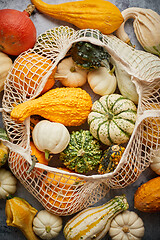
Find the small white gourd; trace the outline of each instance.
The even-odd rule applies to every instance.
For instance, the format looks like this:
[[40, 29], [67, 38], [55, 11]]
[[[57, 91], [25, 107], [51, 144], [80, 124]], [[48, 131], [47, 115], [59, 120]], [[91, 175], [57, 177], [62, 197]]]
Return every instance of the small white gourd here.
[[38, 235], [41, 238], [47, 240], [49, 240], [53, 238], [57, 237], [62, 228], [62, 221], [61, 217], [58, 216], [50, 213], [45, 210], [41, 210], [34, 219], [33, 222], [33, 230], [37, 236]]
[[0, 92], [3, 90], [4, 86], [4, 82], [7, 76], [8, 72], [12, 65], [12, 61], [7, 54], [0, 52]]
[[70, 135], [68, 130], [63, 124], [59, 123], [51, 122], [47, 120], [43, 120], [39, 122], [38, 122], [34, 128], [32, 134], [33, 141], [38, 150], [45, 152], [45, 156], [47, 160], [49, 156], [49, 153], [57, 154], [63, 151], [67, 146], [70, 140]]
[[12, 194], [14, 194], [16, 191], [16, 187], [17, 181], [16, 179], [11, 172], [3, 168], [1, 168], [0, 171], [0, 199], [5, 199], [7, 195]]
[[156, 174], [160, 175], [160, 149], [156, 150], [152, 150], [154, 151], [154, 154], [151, 158], [151, 162], [150, 167]]
[[75, 63], [72, 58], [73, 57], [69, 57], [64, 59], [58, 64], [57, 71], [54, 77], [56, 79], [54, 80], [59, 80], [64, 86], [73, 87], [79, 87], [85, 84], [87, 80], [87, 70], [79, 68]]
[[88, 74], [88, 82], [92, 90], [97, 94], [102, 95], [100, 96], [111, 94], [115, 92], [117, 85], [117, 81], [115, 76], [112, 71], [113, 70], [109, 71], [106, 67], [99, 67], [98, 69], [91, 71]]
[[144, 235], [144, 225], [142, 220], [135, 212], [127, 210], [117, 215], [112, 221], [110, 226], [109, 235], [111, 236], [112, 240], [140, 240]]

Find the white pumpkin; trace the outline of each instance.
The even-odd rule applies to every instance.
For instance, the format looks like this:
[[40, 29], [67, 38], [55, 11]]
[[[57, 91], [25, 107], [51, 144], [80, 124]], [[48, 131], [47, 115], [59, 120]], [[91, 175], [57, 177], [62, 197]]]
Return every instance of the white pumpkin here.
[[0, 92], [3, 90], [4, 86], [4, 82], [7, 76], [8, 72], [12, 65], [12, 61], [8, 56], [7, 54], [0, 52]]
[[80, 68], [76, 66], [72, 58], [73, 57], [69, 57], [64, 59], [58, 64], [57, 71], [54, 77], [56, 79], [54, 80], [59, 80], [64, 86], [73, 87], [79, 87], [85, 84], [87, 80], [87, 70], [83, 69]]
[[38, 122], [34, 128], [32, 134], [33, 141], [38, 150], [45, 152], [45, 156], [47, 160], [50, 153], [56, 154], [62, 152], [67, 146], [70, 140], [70, 135], [68, 130], [63, 124], [59, 123], [51, 122], [47, 120], [43, 120], [39, 122]]
[[153, 150], [154, 155], [152, 155], [151, 160], [150, 168], [156, 173], [159, 175], [160, 175], [160, 149], [156, 150]]
[[0, 200], [1, 198], [5, 199], [7, 195], [12, 194], [14, 194], [16, 191], [16, 187], [17, 181], [16, 179], [11, 172], [3, 168], [1, 168], [0, 171]]
[[135, 212], [127, 210], [117, 215], [112, 221], [110, 226], [109, 235], [111, 236], [112, 240], [140, 240], [144, 235], [144, 225], [142, 220]]
[[34, 219], [33, 222], [33, 230], [37, 236], [38, 235], [41, 238], [47, 240], [49, 240], [55, 237], [57, 237], [62, 228], [62, 221], [61, 217], [55, 215], [50, 213], [45, 210], [41, 210]]
[[110, 71], [105, 67], [99, 67], [98, 69], [91, 71], [88, 74], [88, 82], [90, 86], [94, 93], [101, 95], [101, 96], [111, 94], [115, 92], [117, 85], [117, 81], [115, 76], [112, 72], [112, 70]]

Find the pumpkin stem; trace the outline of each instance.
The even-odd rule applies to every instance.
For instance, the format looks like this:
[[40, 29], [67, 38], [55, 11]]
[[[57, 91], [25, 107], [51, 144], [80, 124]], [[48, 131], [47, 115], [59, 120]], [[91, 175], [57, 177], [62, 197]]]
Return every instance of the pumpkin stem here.
[[76, 72], [76, 70], [74, 66], [73, 65], [70, 69], [71, 72]]
[[6, 200], [10, 200], [10, 199], [14, 198], [11, 194], [7, 194], [6, 196]]
[[34, 168], [36, 163], [38, 163], [38, 160], [36, 156], [35, 155], [31, 155], [31, 157], [32, 163], [27, 171], [27, 175], [28, 173], [29, 175]]
[[46, 226], [45, 228], [47, 233], [49, 233], [51, 231], [51, 227], [50, 226]]
[[45, 158], [48, 162], [49, 161], [49, 157], [50, 151], [49, 150], [45, 150]]
[[27, 13], [27, 15], [31, 16], [31, 15], [35, 8], [35, 5], [29, 4], [25, 10], [23, 11]]
[[122, 229], [124, 233], [129, 233], [129, 228], [126, 226], [125, 225]]
[[113, 67], [109, 72], [111, 75], [114, 73], [115, 69], [115, 64]]

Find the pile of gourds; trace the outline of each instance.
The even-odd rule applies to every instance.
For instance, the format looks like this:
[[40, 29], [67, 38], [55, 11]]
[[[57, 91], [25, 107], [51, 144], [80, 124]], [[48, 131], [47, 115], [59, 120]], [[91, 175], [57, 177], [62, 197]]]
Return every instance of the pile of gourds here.
[[[31, 134], [32, 140], [30, 143], [32, 160], [32, 164], [28, 171], [31, 172], [36, 162], [47, 165], [50, 160], [50, 155], [60, 153], [60, 159], [64, 164], [66, 172], [70, 170], [83, 174], [96, 169], [99, 174], [104, 174], [115, 170], [125, 150], [125, 145], [128, 141], [133, 131], [136, 120], [137, 106], [132, 100], [128, 99], [121, 94], [115, 92], [117, 88], [117, 81], [114, 70], [114, 66], [109, 63], [95, 62], [99, 65], [93, 66], [93, 61], [87, 62], [79, 63], [74, 53], [64, 58], [52, 72], [47, 81], [39, 97], [28, 101], [18, 105], [12, 110], [11, 115], [12, 119], [21, 123], [29, 116], [31, 117]], [[142, 219], [134, 212], [126, 211], [129, 207], [125, 196], [117, 196], [100, 207], [92, 207], [81, 212], [71, 219], [64, 227], [64, 235], [67, 240], [89, 239], [93, 238], [97, 240], [105, 236], [108, 231], [113, 240], [134, 238], [139, 240], [144, 234], [144, 227]], [[118, 9], [112, 4], [103, 0], [96, 2], [93, 7], [93, 1], [88, 0], [56, 5], [45, 4], [40, 0], [32, 0], [36, 7], [41, 11], [59, 19], [66, 20], [74, 24], [80, 28], [89, 28], [93, 26], [106, 34], [112, 33], [121, 25], [116, 34], [126, 42], [126, 38], [122, 23], [125, 12], [122, 16]], [[23, 232], [27, 239], [37, 239], [36, 234], [43, 239], [51, 239], [59, 234], [62, 228], [62, 219], [44, 210], [40, 211], [37, 215], [37, 210], [32, 207], [23, 199], [16, 197], [7, 199], [6, 204], [6, 209], [7, 225], [17, 227]], [[43, 56], [38, 54], [25, 53], [23, 57], [23, 63], [26, 66], [21, 73], [21, 64], [22, 58], [17, 58], [14, 64], [14, 84], [22, 93], [23, 89], [31, 95], [34, 85], [39, 83], [41, 79], [36, 78], [35, 71], [42, 77], [50, 70], [50, 59], [45, 65], [41, 63], [47, 59]], [[144, 184], [136, 191], [134, 201], [136, 209], [146, 212], [151, 212], [160, 211], [160, 202], [159, 187], [160, 178], [158, 177]], [[10, 172], [4, 169], [0, 169], [0, 198], [6, 198], [7, 194], [15, 194], [17, 180]], [[0, 74], [0, 91], [2, 91], [6, 77], [12, 65], [12, 61], [5, 53], [0, 53], [0, 62], [3, 70]], [[148, 45], [147, 33], [144, 41], [139, 37], [135, 23], [135, 31], [140, 42], [145, 49], [159, 55], [159, 40]], [[6, 163], [9, 154], [9, 150], [0, 140], [0, 167]], [[155, 151], [153, 155], [151, 167], [157, 174], [160, 174], [160, 162], [159, 151]], [[98, 100], [93, 103], [89, 94], [80, 88], [87, 82], [94, 93], [101, 96]], [[82, 19], [91, 15], [91, 5], [94, 12], [94, 22], [89, 20], [77, 21], [76, 11], [85, 9]], [[86, 122], [88, 118], [89, 130], [82, 130], [74, 131], [70, 134], [67, 127], [72, 126], [79, 126]], [[65, 192], [65, 187], [76, 183], [73, 176], [68, 183], [59, 182]], [[64, 87], [61, 88], [51, 89], [54, 85], [56, 80], [60, 81]], [[8, 140], [6, 133], [3, 129], [0, 132], [0, 138]], [[101, 18], [99, 17], [98, 12], [102, 13], [101, 8], [104, 12], [105, 21], [99, 22]], [[79, 43], [79, 46], [76, 45], [77, 51], [82, 51], [83, 44]], [[101, 148], [101, 143], [108, 146], [103, 153]], [[57, 7], [63, 10], [63, 14], [57, 14]], [[91, 52], [93, 46], [89, 43], [86, 47]], [[46, 178], [52, 179], [52, 173], [48, 173]], [[111, 23], [106, 27], [106, 16]], [[34, 122], [34, 115], [40, 115], [43, 118], [38, 117]], [[139, 9], [135, 9], [137, 15], [142, 13]], [[27, 87], [29, 83], [31, 77], [32, 81], [30, 88]], [[143, 17], [147, 17], [147, 11], [144, 11]], [[150, 12], [151, 17], [154, 19], [154, 13]], [[24, 222], [19, 222], [19, 219], [24, 220]], [[89, 61], [94, 56], [90, 56]], [[66, 7], [68, 14], [66, 16]], [[18, 88], [22, 84], [22, 88]]]

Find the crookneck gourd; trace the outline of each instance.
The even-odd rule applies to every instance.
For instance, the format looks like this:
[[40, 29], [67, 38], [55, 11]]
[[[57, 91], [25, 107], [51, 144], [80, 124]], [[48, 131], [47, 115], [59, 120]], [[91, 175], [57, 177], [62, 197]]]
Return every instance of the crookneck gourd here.
[[93, 136], [97, 139], [98, 139], [103, 143], [107, 145], [115, 144], [119, 144], [126, 143], [129, 139], [133, 131], [136, 119], [136, 111], [137, 113], [136, 105], [130, 100], [123, 97], [122, 95], [118, 94], [112, 94], [110, 95], [106, 95], [102, 97], [98, 100], [94, 102], [91, 112], [88, 117], [88, 122], [90, 126], [90, 131]]
[[125, 196], [117, 196], [112, 199], [106, 203], [100, 206], [96, 207], [91, 207], [82, 211], [78, 214], [76, 215], [65, 225], [64, 230], [64, 235], [66, 240], [78, 240], [82, 239], [85, 240], [94, 239], [99, 240], [103, 238], [107, 233], [109, 229], [111, 221], [116, 215], [129, 207]]
[[38, 240], [38, 237], [34, 234], [32, 226], [33, 220], [35, 216], [38, 211], [29, 204], [25, 199], [17, 197], [13, 197], [13, 198], [9, 196], [6, 202], [6, 203], [5, 211], [7, 219], [6, 222], [8, 226], [16, 227], [20, 229], [23, 233], [27, 240]]
[[96, 168], [97, 165], [99, 164], [102, 152], [99, 142], [95, 139], [93, 137], [88, 130], [82, 130], [78, 131], [73, 131], [70, 137], [70, 141], [69, 144], [65, 150], [61, 153], [60, 154], [60, 160], [62, 160], [65, 166], [69, 169], [79, 173], [86, 173]]
[[119, 9], [113, 4], [108, 1], [100, 0], [94, 0], [96, 1], [88, 0], [72, 2], [68, 2], [60, 4], [48, 4], [44, 2], [41, 0], [32, 0], [32, 2], [36, 7], [39, 11], [50, 16], [60, 20], [66, 21], [76, 26], [81, 29], [87, 28], [91, 28], [98, 29], [104, 33], [105, 34], [109, 34], [113, 32], [120, 26], [123, 21], [123, 18]]
[[86, 91], [79, 88], [57, 88], [49, 91], [37, 99], [29, 100], [16, 106], [11, 113], [11, 118], [16, 121], [22, 122], [28, 117], [32, 115], [39, 115], [51, 121], [61, 123], [67, 126], [78, 126], [85, 122], [91, 109], [92, 105], [92, 101], [90, 95]]

